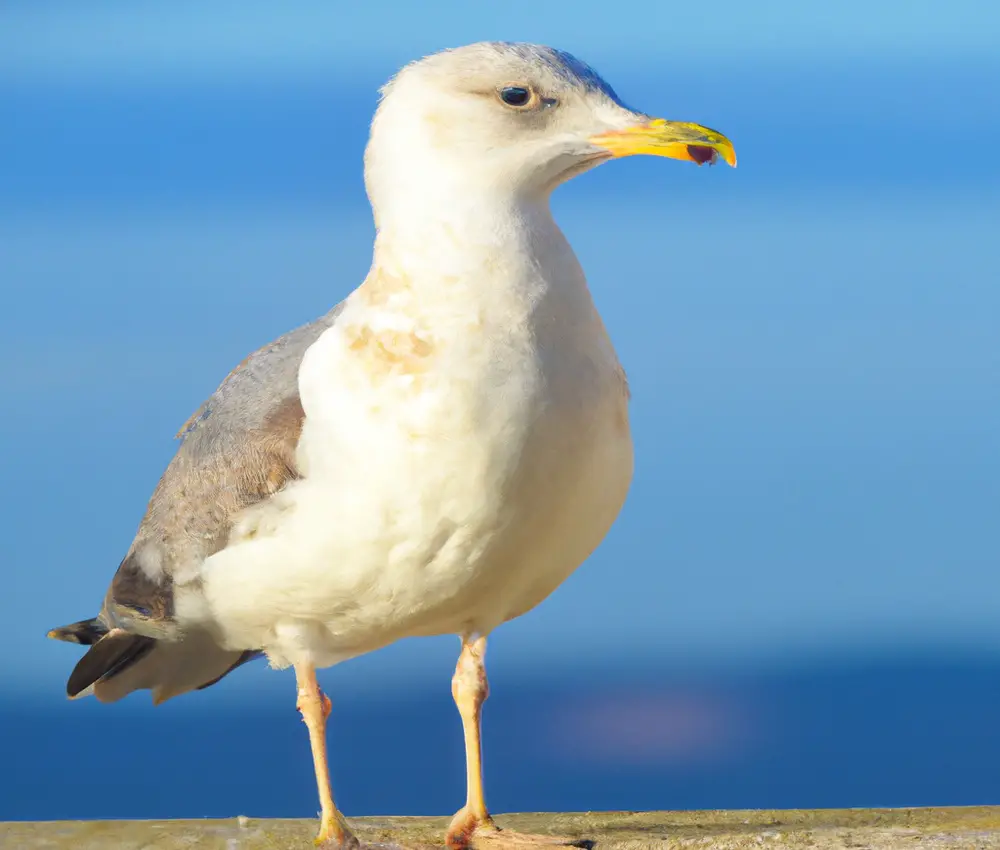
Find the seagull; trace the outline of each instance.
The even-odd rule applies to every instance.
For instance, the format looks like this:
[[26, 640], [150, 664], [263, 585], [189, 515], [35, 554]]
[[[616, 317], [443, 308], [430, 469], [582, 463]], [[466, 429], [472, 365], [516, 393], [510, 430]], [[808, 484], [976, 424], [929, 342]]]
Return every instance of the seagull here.
[[308, 730], [321, 809], [318, 845], [358, 846], [332, 795], [324, 731], [332, 705], [317, 683], [316, 671], [409, 637], [454, 634], [462, 641], [451, 690], [464, 728], [468, 797], [447, 830], [447, 846], [461, 849], [481, 840], [530, 845], [559, 840], [499, 830], [485, 803], [480, 744], [481, 710], [489, 692], [485, 663], [486, 639], [498, 626], [531, 610], [552, 593], [600, 544], [623, 506], [633, 473], [628, 384], [575, 254], [550, 213], [550, 195], [558, 185], [611, 159], [638, 154], [736, 166], [734, 147], [724, 135], [696, 124], [659, 119], [628, 108], [596, 71], [564, 51], [532, 44], [487, 42], [442, 51], [406, 65], [382, 89], [364, 157], [365, 181], [376, 228], [372, 264], [366, 279], [329, 313], [251, 354], [235, 368], [179, 432], [180, 446], [153, 493], [131, 546], [111, 581], [98, 616], [50, 631], [49, 637], [89, 646], [68, 679], [67, 694], [112, 702], [136, 690], [151, 689], [154, 704], [214, 684], [236, 668], [263, 654], [274, 668], [294, 668], [298, 709]]

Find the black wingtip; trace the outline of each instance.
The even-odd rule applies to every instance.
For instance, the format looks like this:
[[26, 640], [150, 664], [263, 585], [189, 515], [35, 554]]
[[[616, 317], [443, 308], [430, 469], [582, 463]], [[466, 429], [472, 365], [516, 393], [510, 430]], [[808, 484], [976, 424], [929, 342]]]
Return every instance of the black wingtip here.
[[47, 638], [85, 645], [93, 645], [108, 633], [108, 629], [97, 617], [77, 622], [50, 630], [47, 634]]
[[67, 683], [67, 695], [73, 699], [96, 682], [109, 679], [122, 672], [137, 662], [152, 650], [156, 642], [153, 638], [127, 633], [120, 630], [115, 630], [108, 633], [95, 643], [80, 660], [72, 672]]

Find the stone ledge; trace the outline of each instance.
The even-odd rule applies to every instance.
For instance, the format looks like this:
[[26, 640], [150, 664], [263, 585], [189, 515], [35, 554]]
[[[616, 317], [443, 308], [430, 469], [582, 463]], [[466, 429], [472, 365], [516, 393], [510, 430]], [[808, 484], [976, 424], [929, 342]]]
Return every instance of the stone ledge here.
[[[953, 850], [1000, 849], [1000, 807], [958, 808], [661, 812], [518, 814], [497, 816], [499, 826], [528, 833], [555, 834], [596, 841], [598, 850], [624, 850], [690, 848], [718, 848], [724, 850], [771, 848], [864, 848], [868, 850], [894, 850], [898, 848], [949, 848]], [[312, 847], [317, 821], [240, 818], [212, 820], [18, 822], [0, 823], [0, 849], [13, 850], [233, 850], [288, 850]], [[362, 842], [386, 848], [393, 845], [413, 850], [440, 848], [449, 818], [397, 817], [370, 817], [349, 820]], [[504, 845], [500, 839], [482, 843], [494, 849]]]

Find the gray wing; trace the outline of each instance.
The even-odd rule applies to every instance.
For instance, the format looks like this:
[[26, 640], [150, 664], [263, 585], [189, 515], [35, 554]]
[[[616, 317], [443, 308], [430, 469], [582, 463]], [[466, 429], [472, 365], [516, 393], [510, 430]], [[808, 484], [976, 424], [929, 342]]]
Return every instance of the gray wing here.
[[299, 475], [294, 456], [304, 417], [298, 390], [298, 370], [307, 349], [330, 327], [342, 310], [342, 303], [317, 321], [294, 330], [245, 358], [179, 431], [180, 446], [153, 493], [132, 544], [111, 582], [99, 617], [51, 630], [49, 637], [91, 646], [72, 673], [67, 688], [71, 697], [93, 690], [102, 701], [116, 699], [137, 688], [152, 688], [156, 702], [197, 687], [206, 687], [257, 654], [255, 646], [234, 652], [220, 649], [205, 631], [182, 633], [174, 619], [174, 581], [196, 581], [203, 560], [226, 546], [234, 516], [247, 507], [267, 499]]
[[105, 601], [105, 611], [111, 624], [126, 620], [133, 630], [160, 637], [172, 631], [174, 577], [196, 571], [203, 560], [226, 546], [233, 518], [242, 510], [273, 495], [297, 475], [295, 452], [304, 416], [298, 390], [298, 370], [307, 349], [334, 323], [343, 306], [339, 305], [319, 320], [294, 330], [248, 356], [186, 422], [177, 435], [182, 444], [155, 489], [131, 547], [115, 575]]

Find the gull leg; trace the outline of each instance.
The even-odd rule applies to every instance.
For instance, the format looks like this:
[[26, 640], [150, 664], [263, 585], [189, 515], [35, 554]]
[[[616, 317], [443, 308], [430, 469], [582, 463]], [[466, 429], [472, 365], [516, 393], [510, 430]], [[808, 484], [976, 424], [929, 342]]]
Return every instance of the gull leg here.
[[358, 842], [350, 831], [343, 817], [336, 808], [333, 799], [328, 768], [325, 731], [327, 718], [332, 708], [330, 701], [321, 690], [316, 679], [315, 668], [311, 665], [295, 665], [295, 672], [298, 691], [297, 707], [308, 729], [321, 808], [321, 825], [315, 844], [331, 844], [343, 847], [358, 847]]
[[482, 706], [489, 694], [489, 688], [484, 661], [486, 638], [481, 636], [471, 641], [465, 636], [452, 683], [452, 693], [462, 721], [465, 741], [467, 776], [467, 798], [465, 806], [454, 816], [447, 834], [448, 847], [469, 847], [473, 833], [478, 829], [497, 830], [486, 807], [483, 785], [480, 734]]
[[481, 722], [482, 706], [489, 694], [489, 686], [484, 662], [486, 639], [483, 635], [471, 640], [467, 635], [464, 639], [452, 683], [453, 696], [462, 720], [465, 742], [467, 773], [467, 798], [465, 806], [454, 816], [447, 833], [446, 843], [453, 850], [463, 850], [472, 846], [474, 838], [494, 846], [561, 845], [592, 846], [592, 842], [554, 836], [521, 834], [498, 828], [489, 813], [485, 801], [482, 771]]

